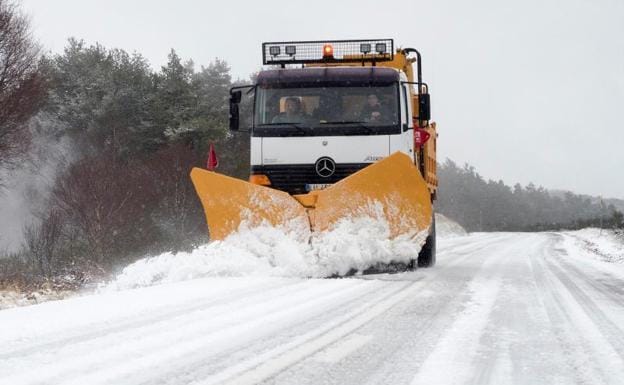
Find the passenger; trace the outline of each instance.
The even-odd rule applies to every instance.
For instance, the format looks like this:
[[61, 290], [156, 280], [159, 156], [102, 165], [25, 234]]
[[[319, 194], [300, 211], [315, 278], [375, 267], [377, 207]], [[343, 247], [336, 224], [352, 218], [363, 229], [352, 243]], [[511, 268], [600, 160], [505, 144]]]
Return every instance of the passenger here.
[[367, 98], [367, 102], [362, 110], [361, 115], [361, 119], [366, 122], [379, 122], [385, 116], [384, 110], [379, 101], [378, 97], [374, 94], [370, 94]]
[[285, 111], [279, 114], [272, 119], [272, 123], [299, 123], [303, 122], [307, 118], [303, 110], [301, 100], [297, 97], [288, 97], [285, 101]]

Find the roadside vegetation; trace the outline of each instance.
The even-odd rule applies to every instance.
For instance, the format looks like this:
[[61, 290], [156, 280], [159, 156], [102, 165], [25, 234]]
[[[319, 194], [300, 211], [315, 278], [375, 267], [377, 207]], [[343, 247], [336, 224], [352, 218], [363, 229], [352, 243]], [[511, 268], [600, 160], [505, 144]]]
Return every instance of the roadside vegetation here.
[[448, 158], [444, 163], [438, 166], [438, 175], [440, 182], [439, 194], [436, 209], [441, 213], [453, 219], [469, 231], [528, 231], [573, 230], [589, 227], [620, 229], [624, 228], [624, 216], [616, 204], [623, 208], [624, 200], [604, 200], [598, 197], [585, 196], [572, 193], [551, 191], [531, 183], [525, 187], [516, 183], [513, 187], [507, 185], [501, 180], [486, 180], [470, 165], [459, 166]]
[[[69, 143], [69, 154], [49, 183], [47, 194], [31, 197], [33, 222], [25, 227], [23, 247], [17, 251], [0, 253], [0, 289], [30, 291], [39, 289], [70, 290], [107, 278], [138, 258], [167, 251], [187, 250], [208, 240], [203, 212], [188, 177], [191, 167], [205, 165], [208, 144], [214, 143], [220, 159], [219, 172], [246, 179], [249, 158], [247, 133], [228, 133], [228, 88], [241, 82], [232, 79], [227, 62], [217, 59], [205, 66], [198, 66], [170, 51], [167, 64], [154, 70], [142, 55], [70, 38], [62, 54], [45, 55], [31, 36], [28, 21], [11, 1], [0, 0], [0, 161], [0, 169], [5, 171], [28, 165], [36, 170], [46, 158], [37, 153], [36, 138], [48, 143], [63, 141]], [[570, 193], [558, 197], [534, 185], [508, 187], [501, 181], [485, 181], [471, 166], [459, 167], [450, 160], [440, 166], [440, 193], [437, 209], [471, 231], [573, 229], [588, 226], [622, 228], [622, 214], [611, 205]], [[10, 177], [0, 181], [0, 187], [9, 188]]]
[[[35, 283], [41, 281], [83, 282], [106, 277], [120, 267], [143, 255], [170, 250], [188, 249], [208, 239], [203, 213], [188, 177], [191, 167], [204, 165], [208, 143], [213, 142], [220, 151], [221, 171], [241, 177], [247, 161], [246, 144], [239, 136], [228, 135], [226, 130], [228, 88], [232, 85], [227, 64], [218, 60], [196, 71], [191, 61], [185, 63], [171, 50], [168, 65], [154, 72], [140, 55], [70, 40], [64, 54], [45, 59], [46, 65], [40, 70], [47, 83], [46, 101], [30, 121], [37, 123], [21, 126], [28, 134], [45, 136], [47, 140], [69, 139], [71, 143], [71, 158], [50, 184], [48, 193], [37, 205], [36, 220], [24, 229], [24, 249], [8, 263], [1, 259], [0, 281]], [[26, 271], [25, 277], [16, 279], [15, 271]]]
[[[183, 61], [174, 50], [170, 51], [167, 64], [158, 70], [153, 70], [141, 55], [70, 39], [63, 54], [44, 56], [32, 38], [27, 20], [13, 3], [0, 0], [0, 74], [9, 74], [0, 80], [0, 169], [8, 170], [26, 165], [36, 170], [43, 157], [30, 155], [36, 152], [34, 138], [43, 138], [45, 142], [69, 141], [71, 154], [50, 182], [47, 194], [32, 198], [33, 222], [24, 228], [23, 249], [0, 257], [0, 287], [78, 286], [107, 277], [121, 267], [144, 255], [166, 251], [188, 249], [207, 240], [207, 231], [201, 208], [188, 177], [191, 167], [204, 165], [208, 143], [215, 142], [221, 161], [220, 171], [236, 176], [242, 176], [247, 167], [247, 144], [244, 136], [229, 135], [226, 129], [228, 89], [233, 85], [227, 64], [219, 59], [197, 69], [192, 61]], [[4, 183], [9, 189], [10, 174], [6, 173]]]

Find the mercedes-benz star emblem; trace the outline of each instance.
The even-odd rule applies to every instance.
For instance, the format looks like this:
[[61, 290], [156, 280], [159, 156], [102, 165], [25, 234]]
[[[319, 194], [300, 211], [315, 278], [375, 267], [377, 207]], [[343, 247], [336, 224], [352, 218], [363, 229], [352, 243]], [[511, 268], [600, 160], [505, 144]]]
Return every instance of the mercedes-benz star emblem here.
[[318, 175], [324, 178], [329, 177], [333, 175], [336, 169], [335, 162], [331, 158], [327, 157], [323, 157], [318, 159], [315, 165], [315, 168]]

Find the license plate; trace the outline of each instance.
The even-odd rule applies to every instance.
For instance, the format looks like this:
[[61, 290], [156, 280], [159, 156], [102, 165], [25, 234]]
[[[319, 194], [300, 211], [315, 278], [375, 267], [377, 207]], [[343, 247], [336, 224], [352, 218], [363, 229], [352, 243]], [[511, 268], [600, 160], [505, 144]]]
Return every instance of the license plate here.
[[321, 190], [326, 188], [332, 185], [333, 184], [307, 184], [305, 185], [306, 191], [308, 191]]

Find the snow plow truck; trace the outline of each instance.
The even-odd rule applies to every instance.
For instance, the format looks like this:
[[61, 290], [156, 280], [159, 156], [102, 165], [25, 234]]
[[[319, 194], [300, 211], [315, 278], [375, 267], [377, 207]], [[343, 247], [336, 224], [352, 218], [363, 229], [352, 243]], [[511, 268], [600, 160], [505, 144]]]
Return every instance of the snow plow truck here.
[[333, 228], [341, 221], [366, 216], [386, 221], [390, 239], [420, 239], [409, 267], [429, 267], [435, 265], [435, 220], [433, 209], [437, 188], [436, 165], [436, 124], [430, 121], [430, 97], [428, 85], [422, 81], [421, 54], [414, 48], [395, 48], [393, 39], [269, 42], [262, 44], [263, 63], [266, 69], [258, 73], [255, 84], [230, 88], [230, 130], [240, 130], [239, 106], [243, 95], [253, 97], [253, 117], [250, 123], [250, 174], [248, 182], [199, 168], [192, 169], [191, 177], [205, 212], [210, 239], [218, 240], [244, 228], [266, 225], [282, 228], [303, 241]]

